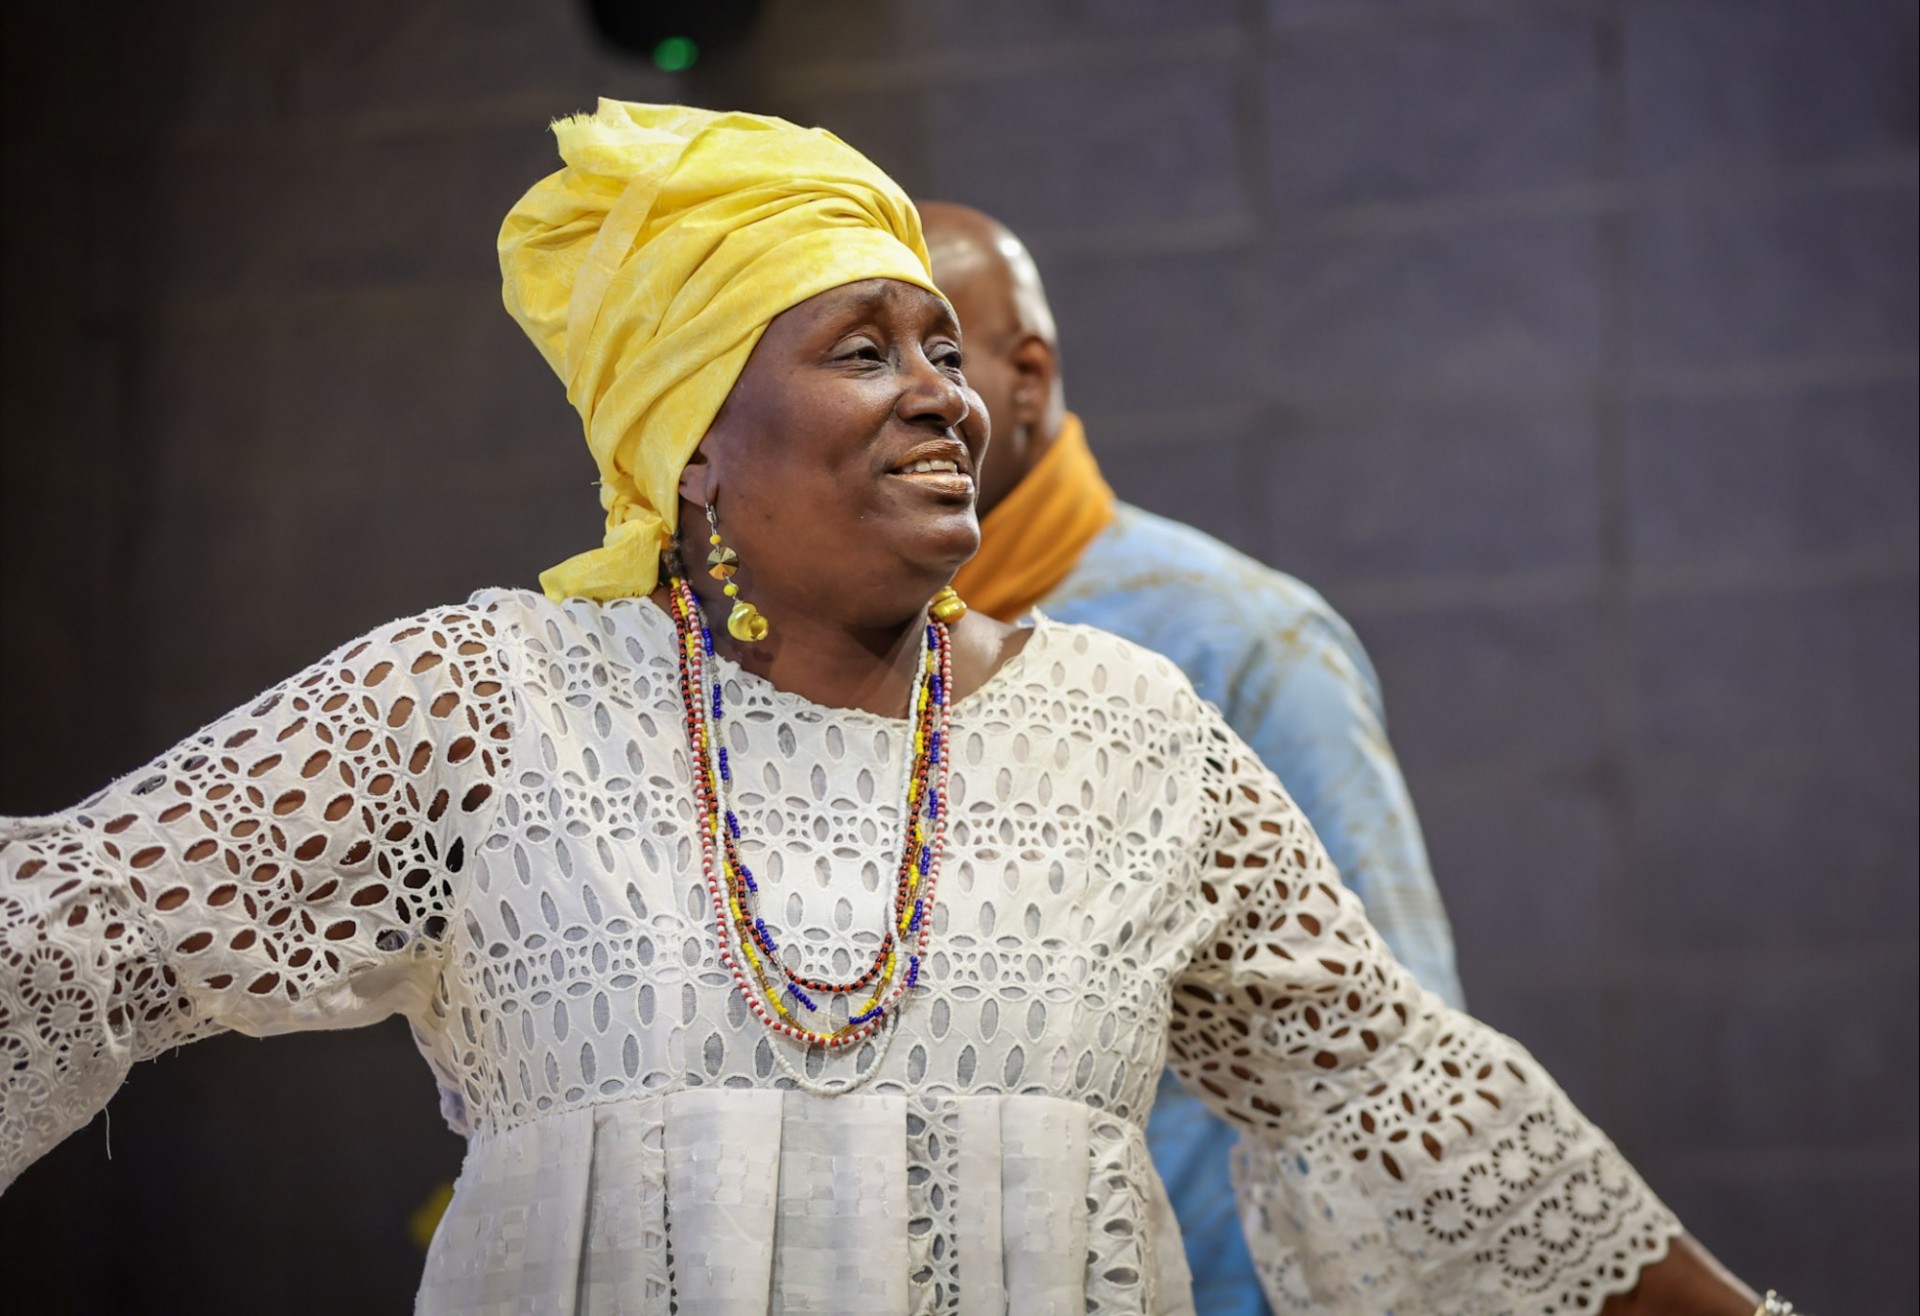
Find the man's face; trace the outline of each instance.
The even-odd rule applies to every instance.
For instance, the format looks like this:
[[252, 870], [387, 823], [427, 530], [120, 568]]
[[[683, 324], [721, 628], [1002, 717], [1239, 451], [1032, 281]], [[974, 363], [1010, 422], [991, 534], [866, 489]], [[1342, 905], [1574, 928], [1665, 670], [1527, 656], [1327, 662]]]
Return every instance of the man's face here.
[[979, 475], [977, 510], [983, 517], [1018, 483], [1024, 472], [1031, 427], [1021, 421], [1014, 393], [1021, 379], [1012, 359], [1012, 350], [1021, 337], [1009, 295], [975, 260], [954, 256], [951, 248], [933, 248], [934, 279], [949, 300], [960, 323], [963, 339], [966, 379], [984, 403], [988, 415], [993, 418], [993, 441]]

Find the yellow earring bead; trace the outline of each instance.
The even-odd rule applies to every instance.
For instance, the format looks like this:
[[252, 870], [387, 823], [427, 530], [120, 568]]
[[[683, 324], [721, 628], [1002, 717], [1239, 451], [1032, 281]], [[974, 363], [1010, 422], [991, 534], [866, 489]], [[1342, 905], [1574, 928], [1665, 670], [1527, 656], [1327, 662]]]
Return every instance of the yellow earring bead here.
[[751, 603], [741, 600], [736, 603], [728, 618], [727, 627], [730, 635], [741, 642], [750, 643], [764, 640], [770, 631], [770, 624]]
[[937, 592], [930, 604], [930, 613], [936, 620], [949, 625], [957, 621], [969, 611], [969, 607], [950, 585]]
[[712, 547], [707, 560], [709, 575], [723, 582], [723, 594], [734, 603], [727, 620], [727, 631], [735, 640], [745, 643], [753, 643], [764, 639], [770, 633], [770, 624], [751, 603], [739, 598], [740, 586], [732, 579], [738, 572], [740, 563], [737, 551], [724, 545], [713, 507], [710, 503], [705, 510], [711, 531], [709, 542]]

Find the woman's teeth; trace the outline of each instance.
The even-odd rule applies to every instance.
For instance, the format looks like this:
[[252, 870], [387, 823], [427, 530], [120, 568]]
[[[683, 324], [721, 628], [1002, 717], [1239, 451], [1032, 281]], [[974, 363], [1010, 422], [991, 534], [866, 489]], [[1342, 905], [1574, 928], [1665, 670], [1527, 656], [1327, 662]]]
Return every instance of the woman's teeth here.
[[940, 459], [938, 460], [923, 460], [912, 462], [898, 469], [898, 473], [909, 474], [932, 473], [958, 473], [959, 468], [956, 463], [950, 460]]

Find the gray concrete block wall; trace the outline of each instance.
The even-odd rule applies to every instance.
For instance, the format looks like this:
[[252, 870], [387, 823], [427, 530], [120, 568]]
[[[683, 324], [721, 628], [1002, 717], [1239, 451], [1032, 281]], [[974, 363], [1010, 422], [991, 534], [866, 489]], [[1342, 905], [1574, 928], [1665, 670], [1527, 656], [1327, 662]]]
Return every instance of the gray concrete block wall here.
[[[89, 221], [37, 233], [7, 208], [4, 414], [5, 616], [33, 618], [33, 644], [0, 646], [0, 811], [53, 808], [373, 623], [492, 583], [519, 583], [598, 536], [590, 468], [558, 385], [499, 309], [491, 239], [506, 205], [553, 162], [544, 119], [607, 95], [739, 105], [825, 124], [865, 149], [914, 191], [992, 208], [1029, 237], [1056, 298], [1074, 405], [1122, 495], [1197, 524], [1321, 588], [1353, 621], [1385, 678], [1391, 726], [1424, 817], [1475, 1009], [1530, 1044], [1727, 1261], [1818, 1311], [1907, 1312], [1916, 1306], [1916, 1031], [1916, 165], [1913, 7], [1890, 0], [1342, 0], [772, 1], [746, 50], [673, 80], [597, 49], [575, 5], [349, 3], [322, 11], [200, 0], [136, 19], [93, 1], [10, 25], [9, 46], [47, 55], [9, 79], [9, 112], [86, 101], [53, 135], [8, 140], [8, 173]], [[90, 1129], [0, 1200], [0, 1269], [56, 1306], [241, 1309], [317, 1253], [342, 1262], [282, 1310], [404, 1310], [417, 1267], [400, 1222], [458, 1157], [399, 1029], [342, 1038], [210, 1042], [137, 1076], [116, 1106], [113, 1162]], [[241, 1261], [217, 1239], [257, 1232], [262, 1165], [272, 1166], [274, 1244]]]

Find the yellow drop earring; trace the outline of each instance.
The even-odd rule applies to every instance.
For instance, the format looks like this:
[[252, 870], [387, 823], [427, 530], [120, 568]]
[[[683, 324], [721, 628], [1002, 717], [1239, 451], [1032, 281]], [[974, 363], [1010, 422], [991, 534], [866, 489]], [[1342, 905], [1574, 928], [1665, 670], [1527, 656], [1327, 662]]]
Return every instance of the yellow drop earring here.
[[929, 606], [929, 611], [933, 618], [944, 624], [950, 625], [957, 621], [968, 612], [969, 607], [951, 586], [944, 586], [934, 596]]
[[765, 639], [771, 629], [768, 621], [752, 604], [739, 597], [739, 588], [733, 579], [739, 567], [739, 558], [736, 551], [724, 545], [717, 524], [717, 518], [713, 505], [707, 502], [704, 509], [710, 528], [709, 542], [712, 547], [707, 560], [709, 575], [722, 582], [725, 595], [734, 601], [727, 620], [728, 633], [735, 639], [744, 643], [753, 643]]

